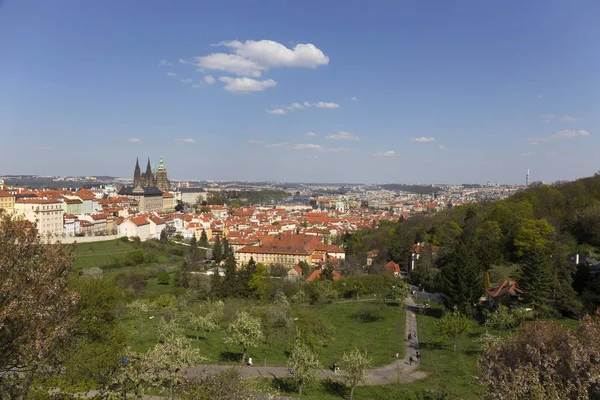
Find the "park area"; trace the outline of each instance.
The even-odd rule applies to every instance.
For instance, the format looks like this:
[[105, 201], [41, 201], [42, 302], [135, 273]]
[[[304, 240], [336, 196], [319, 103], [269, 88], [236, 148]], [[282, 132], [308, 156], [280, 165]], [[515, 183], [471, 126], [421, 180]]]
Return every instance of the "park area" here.
[[[397, 352], [401, 364], [405, 355], [407, 311], [403, 302], [386, 300], [375, 287], [372, 276], [352, 277], [336, 283], [320, 282], [308, 284], [301, 282], [289, 282], [277, 277], [266, 277], [269, 296], [258, 298], [251, 296], [241, 298], [234, 296], [216, 297], [210, 293], [215, 279], [199, 273], [192, 275], [188, 288], [181, 285], [181, 265], [190, 248], [170, 243], [114, 240], [77, 245], [75, 267], [83, 275], [102, 275], [118, 288], [121, 299], [117, 314], [117, 324], [124, 333], [126, 344], [139, 355], [148, 352], [160, 342], [161, 331], [175, 327], [202, 357], [198, 365], [229, 367], [240, 369], [251, 368], [242, 363], [243, 347], [228, 340], [229, 328], [237, 316], [242, 312], [258, 321], [263, 337], [247, 350], [247, 356], [253, 359], [253, 368], [270, 367], [284, 372], [296, 339], [300, 336], [314, 348], [321, 368], [326, 371], [337, 362], [344, 371], [342, 356], [355, 348], [365, 352], [371, 362], [370, 368], [388, 368], [395, 362]], [[504, 337], [517, 332], [517, 327], [504, 331], [471, 320], [468, 330], [457, 336], [455, 351], [451, 338], [442, 336], [436, 326], [443, 314], [443, 305], [427, 301], [428, 307], [418, 307], [416, 319], [421, 353], [417, 375], [410, 375], [401, 367], [389, 380], [389, 384], [358, 386], [353, 395], [358, 399], [443, 399], [448, 398], [477, 399], [485, 389], [478, 381], [479, 371], [477, 362], [484, 354], [485, 338], [489, 335]], [[348, 399], [349, 389], [338, 376], [324, 376], [306, 385], [302, 395], [298, 394], [297, 382], [290, 376], [259, 377], [243, 370], [247, 383], [253, 391], [312, 399]], [[345, 297], [343, 289], [353, 285], [362, 288], [361, 299]], [[327, 293], [319, 302], [310, 302], [310, 293], [322, 285]], [[577, 327], [577, 320], [560, 319], [555, 322], [570, 328]], [[217, 315], [208, 327], [204, 316]], [[426, 301], [416, 300], [421, 305]]]

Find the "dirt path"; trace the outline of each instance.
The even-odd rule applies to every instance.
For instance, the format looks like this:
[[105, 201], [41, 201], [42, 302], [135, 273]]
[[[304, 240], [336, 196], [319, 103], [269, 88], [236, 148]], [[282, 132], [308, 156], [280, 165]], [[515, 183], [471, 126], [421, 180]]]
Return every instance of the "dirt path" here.
[[[369, 370], [366, 385], [370, 386], [410, 382], [417, 380], [424, 379], [427, 375], [426, 373], [418, 370], [418, 363], [415, 361], [410, 364], [410, 357], [416, 358], [416, 352], [419, 348], [418, 339], [414, 337], [417, 332], [416, 311], [416, 305], [413, 299], [409, 297], [406, 300], [406, 335], [410, 334], [414, 336], [412, 341], [406, 340], [405, 358], [384, 366]], [[242, 377], [262, 377], [269, 378], [290, 376], [288, 368], [279, 366], [254, 366], [250, 367], [244, 366], [240, 366], [238, 370]], [[188, 375], [193, 376], [217, 373], [230, 368], [232, 366], [216, 365], [205, 365], [188, 369]], [[330, 370], [321, 370], [318, 375], [322, 379], [329, 378], [334, 379], [339, 377]]]

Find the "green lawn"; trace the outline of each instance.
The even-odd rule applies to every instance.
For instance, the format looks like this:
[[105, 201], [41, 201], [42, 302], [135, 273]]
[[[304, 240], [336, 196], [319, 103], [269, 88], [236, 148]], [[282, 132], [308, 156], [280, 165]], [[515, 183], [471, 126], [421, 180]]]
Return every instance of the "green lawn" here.
[[[295, 329], [294, 324], [310, 324], [319, 321], [328, 325], [333, 329], [333, 334], [326, 340], [326, 344], [320, 352], [319, 357], [325, 368], [341, 360], [342, 354], [354, 347], [367, 351], [375, 366], [384, 365], [393, 362], [396, 351], [403, 357], [404, 353], [405, 309], [396, 303], [385, 303], [374, 302], [346, 302], [334, 303], [321, 306], [299, 306], [291, 308], [291, 316], [296, 319], [287, 329], [275, 330], [271, 329], [267, 333], [267, 342], [254, 349], [250, 349], [249, 354], [254, 360], [255, 364], [285, 365], [294, 336]], [[193, 343], [211, 363], [239, 365], [239, 358], [241, 354], [241, 348], [224, 344], [227, 323], [236, 309], [249, 309], [259, 316], [270, 306], [258, 302], [233, 300], [226, 303], [225, 318], [220, 329], [196, 340], [194, 332], [187, 332]], [[161, 312], [153, 312], [146, 315], [128, 315], [121, 320], [125, 327], [132, 332], [129, 338], [129, 344], [138, 351], [144, 351], [156, 342], [156, 332]], [[383, 320], [370, 322], [361, 322], [354, 316], [361, 307], [370, 304], [379, 304]], [[168, 292], [171, 286], [155, 285], [150, 279], [147, 290]], [[142, 329], [131, 329], [137, 325]]]
[[77, 269], [82, 269], [94, 267], [101, 267], [112, 264], [115, 258], [126, 254], [135, 249], [132, 242], [124, 242], [120, 240], [108, 240], [110, 241], [105, 241], [90, 243], [85, 243], [77, 244], [74, 251], [75, 257], [74, 267]]

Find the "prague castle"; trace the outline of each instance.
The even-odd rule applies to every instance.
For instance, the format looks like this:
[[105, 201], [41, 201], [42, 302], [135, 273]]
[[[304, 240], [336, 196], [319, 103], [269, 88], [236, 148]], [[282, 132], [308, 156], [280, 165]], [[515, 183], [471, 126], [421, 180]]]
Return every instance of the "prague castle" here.
[[159, 165], [153, 173], [151, 167], [150, 161], [149, 157], [146, 172], [142, 174], [139, 165], [139, 160], [136, 160], [136, 164], [134, 174], [133, 189], [140, 188], [156, 187], [162, 191], [169, 189], [170, 185], [167, 176], [167, 171], [161, 156]]
[[118, 194], [131, 197], [138, 201], [140, 209], [147, 210], [159, 210], [163, 209], [163, 191], [169, 190], [170, 184], [167, 177], [167, 171], [161, 156], [159, 165], [153, 173], [149, 158], [146, 171], [142, 173], [137, 159], [134, 171], [133, 186], [121, 188]]

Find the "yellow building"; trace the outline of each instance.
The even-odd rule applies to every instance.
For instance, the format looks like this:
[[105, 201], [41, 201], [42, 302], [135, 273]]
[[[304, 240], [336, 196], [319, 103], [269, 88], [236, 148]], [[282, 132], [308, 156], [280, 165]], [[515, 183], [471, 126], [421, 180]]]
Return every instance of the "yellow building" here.
[[2, 209], [9, 212], [12, 212], [14, 208], [15, 200], [15, 196], [14, 196], [7, 192], [3, 190], [0, 190], [0, 209]]
[[20, 215], [31, 222], [36, 223], [39, 235], [44, 237], [61, 236], [63, 232], [63, 221], [64, 211], [62, 207], [62, 202], [58, 200], [35, 198], [29, 199], [20, 199], [15, 202], [14, 210]]

